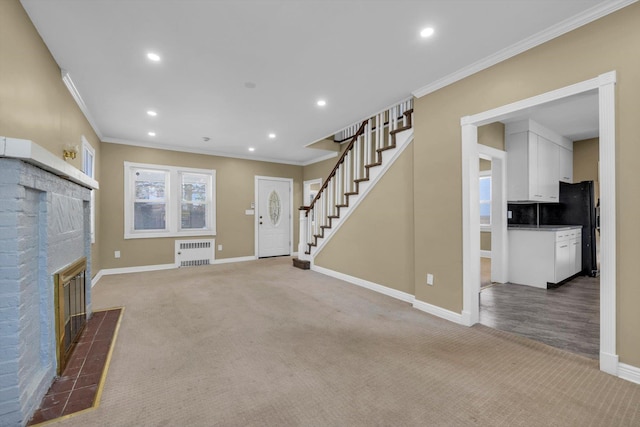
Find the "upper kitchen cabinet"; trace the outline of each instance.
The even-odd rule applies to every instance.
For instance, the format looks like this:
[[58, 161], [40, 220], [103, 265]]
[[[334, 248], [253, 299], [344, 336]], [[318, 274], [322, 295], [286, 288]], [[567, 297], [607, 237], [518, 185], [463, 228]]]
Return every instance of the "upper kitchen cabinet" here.
[[531, 120], [519, 121], [505, 125], [505, 142], [508, 155], [507, 168], [507, 200], [514, 202], [546, 202], [557, 203], [559, 194], [559, 182], [562, 181], [571, 183], [573, 166], [572, 161], [572, 142], [565, 138]]

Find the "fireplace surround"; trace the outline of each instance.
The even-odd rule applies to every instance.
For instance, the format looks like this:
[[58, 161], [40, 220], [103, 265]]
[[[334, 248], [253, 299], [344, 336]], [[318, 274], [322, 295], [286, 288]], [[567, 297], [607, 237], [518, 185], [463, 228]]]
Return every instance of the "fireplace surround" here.
[[0, 418], [10, 426], [20, 426], [26, 424], [54, 379], [58, 368], [58, 360], [56, 356], [55, 287], [55, 273], [73, 266], [79, 260], [86, 259], [84, 287], [84, 318], [91, 317], [91, 279], [90, 199], [92, 190], [98, 187], [95, 181], [31, 141], [0, 137], [0, 341], [2, 345], [0, 352]]

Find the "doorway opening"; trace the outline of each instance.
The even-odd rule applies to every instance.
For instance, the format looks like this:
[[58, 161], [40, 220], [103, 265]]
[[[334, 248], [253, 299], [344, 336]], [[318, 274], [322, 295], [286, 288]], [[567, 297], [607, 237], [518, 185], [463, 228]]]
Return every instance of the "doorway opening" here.
[[[470, 326], [480, 321], [480, 225], [478, 184], [479, 174], [479, 164], [478, 127], [522, 115], [534, 108], [559, 102], [567, 98], [597, 92], [599, 122], [600, 228], [601, 232], [600, 243], [600, 284], [599, 319], [600, 323], [599, 352], [600, 369], [616, 376], [618, 369], [618, 358], [616, 352], [616, 293], [615, 280], [616, 274], [615, 169], [615, 89], [616, 75], [613, 71], [589, 80], [474, 115], [462, 118], [463, 232], [463, 321]], [[506, 219], [497, 226], [502, 230], [506, 230]], [[505, 240], [503, 248], [505, 259], [508, 259]], [[493, 252], [496, 248], [492, 247], [492, 262]], [[502, 210], [506, 215], [506, 208]]]

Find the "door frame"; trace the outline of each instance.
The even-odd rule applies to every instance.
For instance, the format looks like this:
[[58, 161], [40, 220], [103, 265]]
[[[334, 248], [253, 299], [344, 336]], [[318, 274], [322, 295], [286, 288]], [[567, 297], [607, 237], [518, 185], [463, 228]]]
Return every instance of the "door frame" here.
[[597, 91], [599, 103], [599, 134], [601, 227], [600, 318], [600, 370], [618, 376], [618, 359], [616, 341], [616, 224], [615, 99], [616, 72], [612, 71], [591, 79], [470, 116], [461, 117], [462, 142], [463, 248], [463, 301], [462, 322], [469, 326], [479, 322], [479, 295], [478, 291], [480, 272], [480, 238], [478, 181], [479, 175], [477, 132], [477, 127], [505, 119], [530, 108], [575, 95], [587, 92]]
[[259, 181], [262, 180], [281, 181], [289, 183], [289, 194], [290, 210], [289, 214], [290, 220], [290, 228], [289, 232], [290, 238], [290, 255], [295, 255], [293, 248], [294, 233], [293, 222], [293, 179], [291, 178], [263, 176], [254, 176], [254, 258], [259, 259], [259, 227], [258, 214], [257, 214], [259, 207]]
[[[480, 144], [478, 144], [478, 158], [482, 158], [491, 161], [491, 282], [504, 283], [508, 282], [508, 253], [507, 218], [506, 214], [507, 210], [506, 183], [506, 152], [498, 149]], [[478, 277], [477, 286], [477, 292], [480, 293], [480, 277]]]

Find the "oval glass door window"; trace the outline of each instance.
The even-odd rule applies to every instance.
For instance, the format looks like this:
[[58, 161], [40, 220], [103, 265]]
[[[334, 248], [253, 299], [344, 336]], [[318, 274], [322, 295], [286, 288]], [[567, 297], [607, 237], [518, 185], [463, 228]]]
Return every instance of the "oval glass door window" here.
[[269, 207], [268, 205], [269, 217], [271, 222], [274, 226], [278, 226], [281, 216], [281, 200], [279, 195], [274, 189], [270, 194], [268, 199]]

